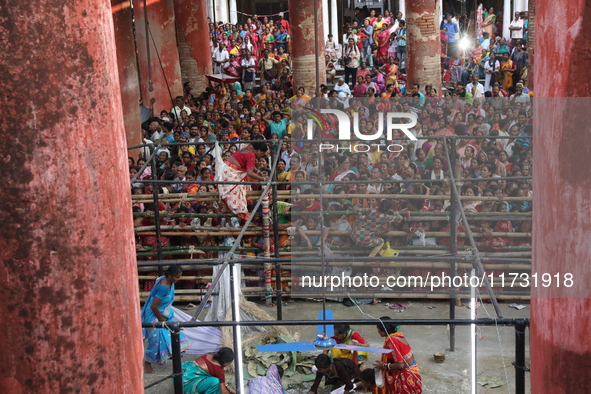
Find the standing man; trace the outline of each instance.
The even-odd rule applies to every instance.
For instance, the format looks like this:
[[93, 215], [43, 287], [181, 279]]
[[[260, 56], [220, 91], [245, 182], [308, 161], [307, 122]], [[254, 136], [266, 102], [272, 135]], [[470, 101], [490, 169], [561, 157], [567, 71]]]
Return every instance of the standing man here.
[[182, 96], [178, 96], [175, 98], [175, 102], [176, 106], [170, 111], [172, 113], [176, 120], [180, 120], [181, 118], [181, 113], [182, 111], [186, 111], [188, 117], [192, 113], [191, 109], [186, 106], [185, 105], [185, 98]]
[[[407, 31], [405, 25], [405, 20], [401, 20], [399, 23], [399, 28], [396, 34], [397, 46], [396, 50], [399, 61], [399, 65], [402, 70], [402, 68], [406, 69], [406, 33]], [[404, 68], [403, 65], [403, 60], [404, 62]]]
[[445, 18], [445, 22], [444, 22], [442, 27], [445, 27], [447, 29], [448, 41], [448, 51], [447, 53], [448, 57], [452, 57], [456, 54], [459, 49], [458, 46], [460, 37], [459, 36], [459, 28], [457, 23], [453, 22], [451, 14], [447, 14]]
[[264, 55], [259, 62], [258, 66], [261, 73], [260, 79], [262, 87], [266, 82], [272, 83], [273, 78], [276, 76], [275, 67], [279, 62], [273, 57], [269, 56], [270, 52], [269, 49], [264, 49]]
[[290, 29], [290, 25], [288, 21], [284, 20], [284, 14], [285, 13], [281, 12], [277, 15], [279, 16], [279, 20], [276, 22], [283, 27], [285, 32], [289, 34], [291, 33]]
[[369, 18], [365, 18], [364, 23], [359, 32], [366, 34], [367, 38], [363, 43], [363, 48], [364, 50], [363, 57], [370, 67], [373, 67], [372, 44], [374, 44], [373, 37], [373, 28], [370, 24]]
[[515, 46], [518, 40], [522, 39], [523, 37], [523, 29], [524, 21], [521, 17], [521, 13], [518, 11], [516, 12], [515, 13], [515, 18], [510, 24], [509, 28], [511, 36], [511, 45]]
[[221, 41], [218, 46], [214, 51], [212, 56], [213, 66], [213, 70], [214, 74], [218, 74], [223, 73], [224, 66], [229, 59], [229, 54], [225, 47], [225, 44]]
[[352, 79], [352, 86], [354, 87], [356, 82], [356, 78], [357, 70], [359, 66], [360, 56], [360, 52], [357, 46], [353, 37], [349, 37], [347, 45], [343, 51], [343, 63], [345, 66], [345, 83], [349, 85], [349, 80]]

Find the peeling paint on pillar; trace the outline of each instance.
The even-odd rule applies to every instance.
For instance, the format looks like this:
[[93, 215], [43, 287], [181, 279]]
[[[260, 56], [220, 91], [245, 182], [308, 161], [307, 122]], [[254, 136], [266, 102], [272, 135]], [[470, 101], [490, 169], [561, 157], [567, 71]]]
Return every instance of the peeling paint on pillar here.
[[[204, 91], [208, 85], [205, 75], [212, 74], [212, 63], [211, 52], [209, 48], [209, 31], [206, 6], [201, 0], [174, 0], [176, 20], [177, 25], [180, 29], [179, 34], [184, 34], [185, 38], [190, 50], [191, 58], [197, 64], [197, 69], [187, 66], [184, 70], [193, 86], [194, 90], [198, 92]], [[183, 59], [181, 59], [181, 66], [183, 66]]]
[[[156, 98], [155, 110], [156, 114], [163, 110], [170, 110], [173, 105], [171, 101], [176, 96], [183, 94], [179, 55], [176, 36], [174, 8], [172, 0], [148, 1], [148, 18], [151, 34], [148, 38], [150, 43], [150, 61], [154, 91], [149, 92], [148, 63], [146, 49], [146, 36], [144, 12], [144, 0], [133, 0], [138, 56], [139, 62], [141, 95], [144, 105], [148, 106], [151, 98]], [[161, 66], [156, 51], [158, 53], [163, 66]]]
[[[291, 29], [291, 41], [292, 63], [294, 86], [299, 87], [303, 86], [306, 90], [306, 93], [311, 96], [315, 95], [316, 88], [316, 77], [315, 64], [317, 57], [319, 60], [319, 75], [320, 84], [326, 84], [326, 69], [325, 65], [323, 29], [322, 10], [322, 2], [318, 0], [317, 7], [318, 23], [314, 24], [314, 1], [310, 0], [289, 0], [288, 4]], [[315, 50], [315, 34], [318, 34], [319, 48], [319, 54]]]
[[135, 38], [133, 32], [133, 18], [130, 0], [111, 0], [115, 38], [117, 53], [117, 60], [124, 118], [127, 146], [134, 146], [142, 143], [142, 134], [140, 116], [140, 101], [139, 78], [135, 42]]
[[409, 84], [415, 83], [419, 83], [423, 90], [425, 85], [432, 85], [441, 95], [441, 50], [439, 34], [438, 22], [435, 17], [437, 14], [437, 0], [414, 0], [406, 4], [407, 48], [407, 78]]
[[0, 212], [0, 300], [0, 348], [3, 354], [0, 369], [0, 393], [143, 393], [142, 363], [143, 358], [135, 252], [124, 132], [111, 7], [108, 0], [82, 0], [66, 4], [61, 0], [31, 0], [0, 3], [0, 40], [3, 50], [0, 60], [0, 120], [4, 126], [0, 132], [0, 170], [3, 175]]
[[[588, 212], [591, 205], [591, 168], [588, 164], [591, 139], [589, 128], [591, 121], [591, 78], [588, 71], [591, 66], [591, 4], [585, 0], [562, 2], [538, 0], [535, 9], [536, 26], [535, 31], [536, 58], [535, 63], [535, 147], [534, 174], [533, 259], [532, 272], [553, 274], [568, 272], [572, 273], [576, 284], [589, 292], [591, 251], [591, 217]], [[588, 293], [577, 298], [563, 298], [568, 290], [553, 283], [550, 293], [553, 298], [537, 298], [542, 290], [532, 288], [530, 349], [531, 357], [531, 384], [533, 393], [591, 393], [591, 337], [588, 332], [591, 325], [591, 300]], [[561, 39], [557, 41], [554, 28], [558, 22], [562, 27]], [[560, 53], [574, 54], [572, 56], [555, 56]]]

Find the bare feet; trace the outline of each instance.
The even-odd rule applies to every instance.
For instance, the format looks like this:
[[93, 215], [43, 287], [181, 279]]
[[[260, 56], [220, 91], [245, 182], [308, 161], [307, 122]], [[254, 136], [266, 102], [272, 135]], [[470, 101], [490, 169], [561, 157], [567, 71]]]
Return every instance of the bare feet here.
[[151, 363], [146, 361], [144, 364], [144, 372], [147, 374], [153, 374], [154, 372], [153, 368], [152, 367]]

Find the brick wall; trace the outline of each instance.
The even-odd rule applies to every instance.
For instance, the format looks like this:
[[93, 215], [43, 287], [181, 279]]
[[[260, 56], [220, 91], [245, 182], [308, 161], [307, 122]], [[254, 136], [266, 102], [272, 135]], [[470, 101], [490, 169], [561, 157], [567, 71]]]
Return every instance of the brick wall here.
[[199, 86], [199, 82], [204, 78], [199, 78], [199, 74], [197, 62], [191, 55], [191, 52], [184, 33], [182, 29], [178, 26], [176, 27], [177, 37], [177, 42], [180, 60], [181, 74], [183, 83], [189, 81], [192, 83], [196, 92], [200, 92], [204, 90], [205, 86]]

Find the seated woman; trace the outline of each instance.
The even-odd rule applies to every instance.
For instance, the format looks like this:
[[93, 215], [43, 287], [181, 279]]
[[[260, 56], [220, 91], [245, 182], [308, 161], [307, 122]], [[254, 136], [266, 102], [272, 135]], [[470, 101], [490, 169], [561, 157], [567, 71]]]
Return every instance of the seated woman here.
[[216, 354], [206, 354], [193, 361], [186, 361], [181, 365], [185, 371], [183, 375], [183, 392], [193, 394], [222, 394], [235, 393], [236, 391], [228, 387], [225, 382], [225, 377], [224, 368], [232, 363], [234, 359], [234, 353], [231, 348], [221, 347]]
[[[346, 324], [336, 324], [334, 327], [334, 335], [332, 338], [336, 340], [337, 344], [344, 344], [354, 346], [359, 346], [370, 347], [370, 344], [358, 333], [350, 328], [350, 326]], [[349, 351], [351, 350], [333, 348], [330, 351], [331, 358], [347, 358], [351, 359], [361, 367], [362, 364], [367, 361], [368, 353], [360, 351]], [[328, 349], [324, 354], [328, 354]]]

